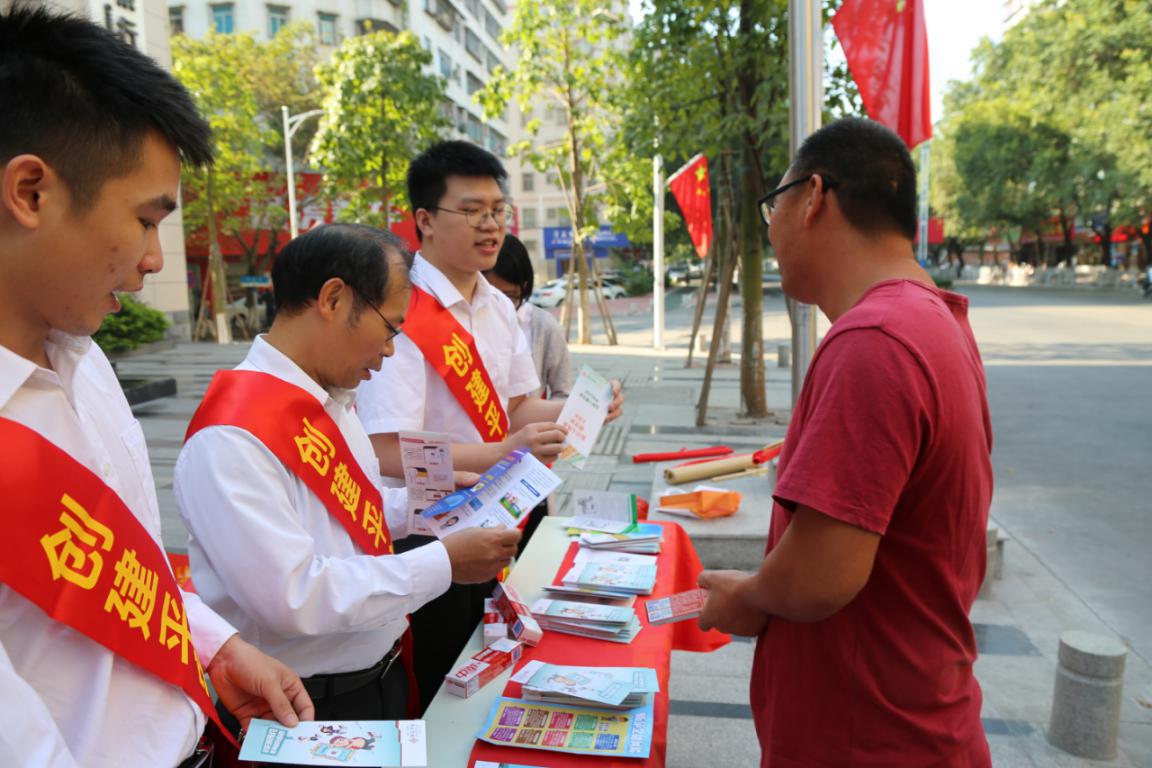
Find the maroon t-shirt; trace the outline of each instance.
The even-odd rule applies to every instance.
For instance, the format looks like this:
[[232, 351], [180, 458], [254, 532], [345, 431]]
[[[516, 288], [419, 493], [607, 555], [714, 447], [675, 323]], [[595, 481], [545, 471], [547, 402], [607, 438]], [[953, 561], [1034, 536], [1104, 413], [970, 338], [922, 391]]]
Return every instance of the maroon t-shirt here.
[[990, 766], [990, 757], [980, 718], [981, 692], [971, 668], [978, 652], [968, 615], [986, 567], [985, 533], [992, 491], [991, 430], [983, 368], [967, 318], [967, 299], [913, 281], [891, 280], [877, 284], [833, 326], [815, 354], [789, 428], [780, 462], [768, 548], [776, 546], [799, 504], [882, 536], [869, 581], [853, 601], [829, 619], [803, 624], [773, 618], [757, 643], [750, 696], [765, 765], [773, 768]]

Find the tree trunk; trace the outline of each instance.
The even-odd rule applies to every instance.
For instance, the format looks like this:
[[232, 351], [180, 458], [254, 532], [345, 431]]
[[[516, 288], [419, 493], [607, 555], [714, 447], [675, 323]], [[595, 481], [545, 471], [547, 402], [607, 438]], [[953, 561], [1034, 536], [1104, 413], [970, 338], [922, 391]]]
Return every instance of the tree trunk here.
[[225, 264], [219, 244], [214, 203], [214, 172], [210, 166], [206, 171], [207, 175], [205, 190], [209, 244], [209, 275], [212, 282], [211, 289], [215, 332], [218, 343], [223, 344], [231, 343], [232, 339], [230, 324], [227, 315], [227, 286]]

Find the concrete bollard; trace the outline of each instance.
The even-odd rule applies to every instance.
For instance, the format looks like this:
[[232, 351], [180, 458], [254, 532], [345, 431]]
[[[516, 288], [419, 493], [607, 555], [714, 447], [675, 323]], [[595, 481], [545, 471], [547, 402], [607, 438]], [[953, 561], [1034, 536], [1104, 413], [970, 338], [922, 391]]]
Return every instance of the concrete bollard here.
[[1096, 760], [1110, 760], [1116, 757], [1124, 671], [1127, 648], [1116, 639], [1081, 631], [1070, 631], [1061, 634], [1048, 740], [1051, 744], [1073, 755]]
[[790, 367], [790, 354], [791, 350], [790, 345], [780, 344], [778, 347], [778, 368], [786, 368]]

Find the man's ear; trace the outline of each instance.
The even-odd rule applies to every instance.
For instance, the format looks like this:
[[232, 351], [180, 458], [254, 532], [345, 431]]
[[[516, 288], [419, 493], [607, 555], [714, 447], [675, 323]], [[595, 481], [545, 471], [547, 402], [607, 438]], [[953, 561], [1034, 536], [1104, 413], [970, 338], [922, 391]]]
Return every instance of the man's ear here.
[[415, 224], [420, 233], [425, 237], [432, 233], [433, 225], [431, 214], [425, 209], [421, 208], [416, 211], [414, 215]]
[[820, 174], [813, 174], [811, 179], [807, 183], [808, 199], [804, 219], [805, 227], [810, 228], [814, 225], [816, 218], [827, 209], [829, 202], [827, 198], [828, 190], [827, 183]]
[[322, 317], [326, 320], [334, 319], [339, 313], [342, 304], [351, 300], [346, 290], [347, 284], [340, 278], [334, 277], [327, 280], [320, 288], [317, 299], [316, 306]]
[[68, 193], [61, 180], [38, 155], [24, 154], [11, 158], [0, 170], [0, 206], [21, 226], [31, 229], [38, 228], [42, 220], [44, 204], [58, 201], [67, 204]]

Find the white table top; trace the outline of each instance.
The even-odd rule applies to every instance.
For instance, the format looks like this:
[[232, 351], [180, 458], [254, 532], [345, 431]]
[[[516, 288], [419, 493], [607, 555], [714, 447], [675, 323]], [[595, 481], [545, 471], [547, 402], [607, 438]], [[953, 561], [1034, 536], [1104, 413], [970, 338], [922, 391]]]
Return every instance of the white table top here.
[[[512, 673], [511, 667], [467, 699], [448, 694], [442, 686], [424, 716], [428, 737], [428, 765], [438, 768], [463, 768], [467, 766], [476, 735], [484, 724], [486, 716], [496, 699], [500, 697]], [[551, 583], [571, 541], [564, 532], [572, 518], [544, 517], [527, 547], [509, 575], [508, 583], [519, 590], [528, 605], [544, 595], [542, 587]], [[483, 649], [482, 625], [478, 625], [457, 661], [461, 663]]]

